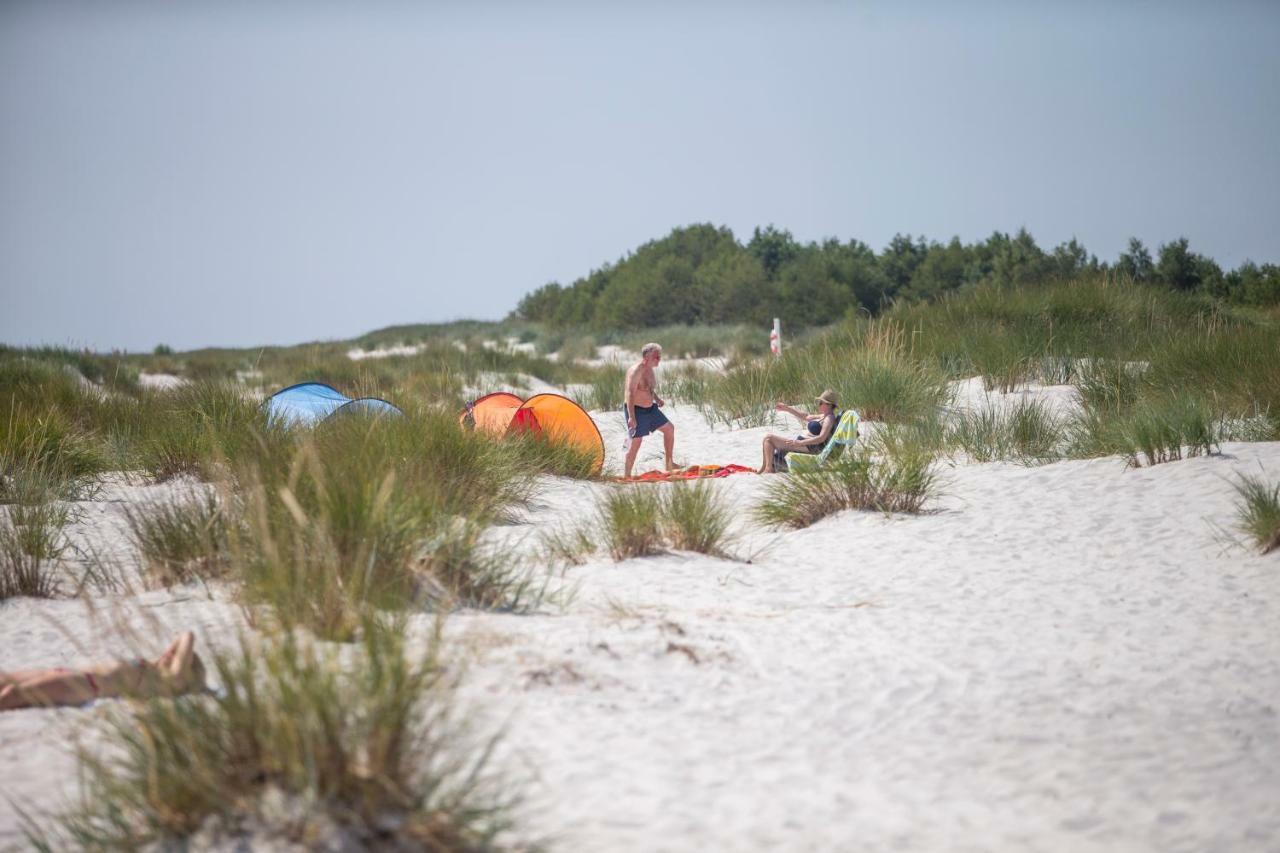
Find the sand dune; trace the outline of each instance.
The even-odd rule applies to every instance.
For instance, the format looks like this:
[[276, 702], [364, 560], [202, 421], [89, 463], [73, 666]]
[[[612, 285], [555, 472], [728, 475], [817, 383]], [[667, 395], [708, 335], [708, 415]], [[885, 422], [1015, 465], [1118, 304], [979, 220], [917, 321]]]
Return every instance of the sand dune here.
[[[745, 513], [762, 495], [769, 478], [741, 474], [713, 483], [739, 510], [737, 551], [751, 563], [680, 553], [616, 563], [600, 555], [565, 576], [577, 591], [567, 608], [526, 616], [466, 612], [450, 618], [448, 637], [473, 660], [461, 696], [481, 726], [506, 728], [500, 762], [529, 785], [523, 824], [566, 850], [1269, 850], [1280, 846], [1280, 558], [1262, 557], [1230, 541], [1234, 473], [1280, 474], [1280, 444], [1227, 444], [1219, 455], [1133, 470], [1117, 458], [1062, 462], [1032, 469], [1004, 463], [943, 466], [944, 493], [931, 512], [914, 518], [845, 512], [804, 530], [781, 533], [752, 529]], [[75, 790], [66, 736], [107, 710], [103, 703], [84, 709], [0, 714], [0, 773], [5, 793], [49, 808]], [[0, 669], [63, 664], [126, 649], [121, 639], [97, 634], [83, 602], [21, 600], [0, 606]], [[241, 621], [227, 589], [188, 588], [97, 601], [99, 611], [126, 606], [135, 627], [154, 616], [169, 631], [193, 626], [204, 645], [230, 644]], [[492, 536], [515, 551], [533, 547], [536, 530], [588, 518], [604, 485], [547, 478], [521, 524], [495, 529]], [[762, 429], [711, 429], [691, 408], [673, 407], [678, 461], [757, 464]], [[78, 533], [103, 547], [122, 548], [119, 505], [161, 488], [117, 485], [89, 510]], [[597, 412], [613, 472], [619, 468], [621, 416]], [[0, 845], [18, 840], [14, 811], [0, 798]], [[640, 469], [660, 461], [660, 442], [645, 442]], [[1066, 390], [1034, 390], [1057, 406]], [[970, 387], [957, 405], [986, 404]]]

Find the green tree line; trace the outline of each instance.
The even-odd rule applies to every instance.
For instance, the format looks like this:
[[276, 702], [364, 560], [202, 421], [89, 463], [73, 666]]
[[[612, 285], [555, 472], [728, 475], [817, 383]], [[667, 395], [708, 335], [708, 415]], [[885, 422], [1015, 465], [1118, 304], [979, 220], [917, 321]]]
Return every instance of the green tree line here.
[[677, 324], [767, 323], [776, 315], [792, 326], [820, 326], [857, 311], [877, 314], [893, 302], [926, 300], [982, 282], [1031, 284], [1095, 273], [1108, 273], [1241, 304], [1280, 305], [1280, 265], [1247, 263], [1226, 272], [1211, 258], [1191, 251], [1186, 237], [1159, 246], [1155, 256], [1135, 237], [1114, 263], [1101, 262], [1074, 238], [1046, 252], [1024, 228], [1013, 235], [996, 232], [984, 241], [964, 245], [957, 237], [945, 244], [899, 234], [879, 253], [859, 240], [799, 243], [787, 229], [757, 228], [744, 246], [727, 227], [697, 223], [645, 244], [616, 263], [607, 264], [567, 286], [552, 281], [522, 298], [512, 317], [562, 326], [591, 326], [620, 329]]

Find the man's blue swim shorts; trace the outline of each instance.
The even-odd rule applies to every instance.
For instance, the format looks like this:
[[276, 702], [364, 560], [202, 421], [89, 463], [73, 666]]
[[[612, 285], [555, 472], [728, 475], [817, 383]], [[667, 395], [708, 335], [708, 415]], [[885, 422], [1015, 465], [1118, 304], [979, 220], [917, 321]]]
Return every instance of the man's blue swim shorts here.
[[[634, 429], [628, 429], [628, 435], [632, 438], [641, 438], [658, 430], [669, 422], [665, 415], [658, 406], [655, 404], [648, 407], [634, 406], [636, 425]], [[624, 422], [627, 416], [626, 406], [624, 403], [623, 408]]]

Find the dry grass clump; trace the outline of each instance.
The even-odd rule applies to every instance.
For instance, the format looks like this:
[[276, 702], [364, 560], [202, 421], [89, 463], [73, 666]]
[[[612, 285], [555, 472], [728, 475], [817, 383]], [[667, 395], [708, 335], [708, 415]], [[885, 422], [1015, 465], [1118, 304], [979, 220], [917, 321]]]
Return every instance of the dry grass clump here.
[[849, 449], [838, 459], [819, 470], [777, 477], [754, 513], [757, 520], [771, 527], [804, 528], [831, 514], [848, 509], [877, 511], [887, 513], [919, 513], [926, 502], [936, 495], [937, 483], [933, 468], [935, 456], [931, 450], [917, 446], [913, 450], [909, 443], [900, 443], [898, 453], [876, 460], [870, 448]]
[[1280, 548], [1280, 483], [1272, 485], [1257, 477], [1243, 474], [1235, 485], [1237, 496], [1237, 526], [1242, 532], [1254, 541], [1263, 555]]
[[183, 844], [196, 835], [204, 846], [296, 845], [326, 849], [396, 849], [474, 851], [497, 849], [499, 835], [510, 830], [514, 798], [486, 768], [489, 751], [466, 739], [452, 717], [449, 687], [433, 649], [413, 651], [403, 629], [365, 621], [358, 646], [338, 651], [285, 633], [256, 645], [244, 638], [235, 652], [213, 652], [209, 661], [221, 689], [210, 696], [148, 701], [133, 711], [120, 709], [105, 721], [110, 750], [79, 749], [82, 785], [78, 803], [46, 830], [29, 828], [29, 840], [40, 849], [136, 850], [153, 845]]

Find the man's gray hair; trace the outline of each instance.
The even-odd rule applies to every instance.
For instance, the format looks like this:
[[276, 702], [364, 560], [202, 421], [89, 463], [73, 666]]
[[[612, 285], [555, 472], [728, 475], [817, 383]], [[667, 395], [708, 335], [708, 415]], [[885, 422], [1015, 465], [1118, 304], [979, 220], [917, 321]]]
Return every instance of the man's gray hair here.
[[655, 342], [651, 342], [644, 345], [641, 351], [642, 358], [647, 356], [654, 352], [661, 352], [662, 348], [661, 345]]

